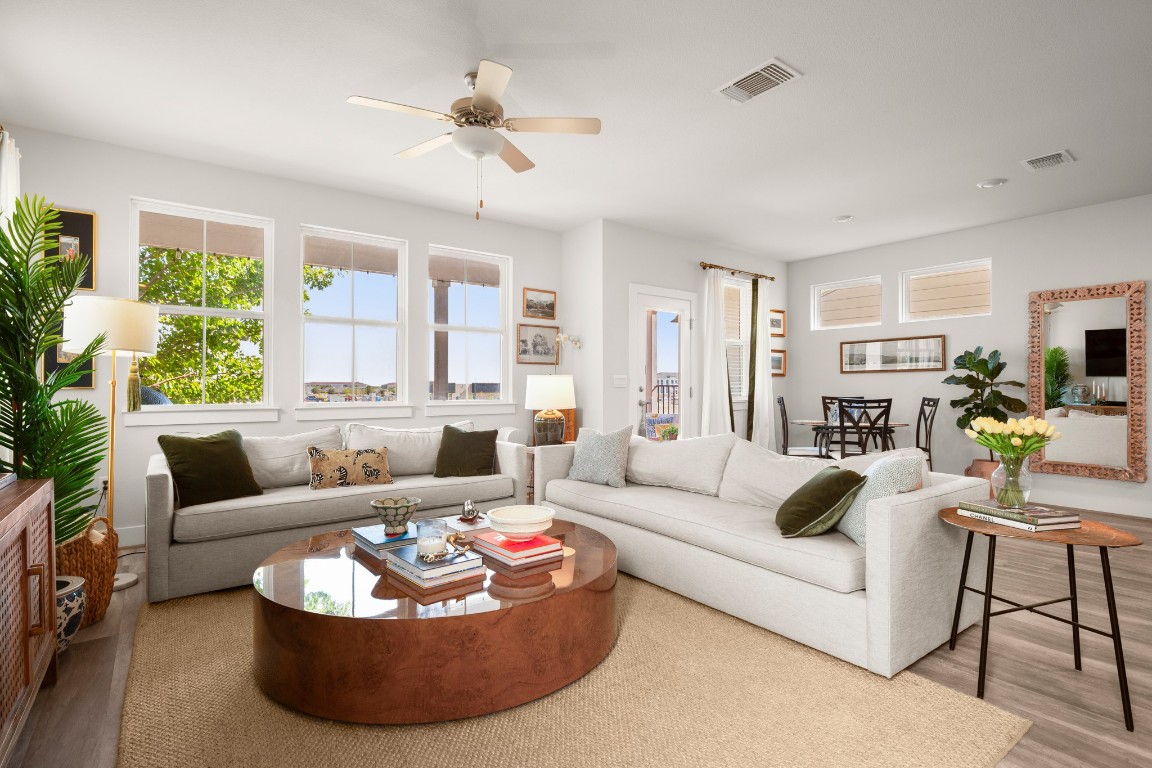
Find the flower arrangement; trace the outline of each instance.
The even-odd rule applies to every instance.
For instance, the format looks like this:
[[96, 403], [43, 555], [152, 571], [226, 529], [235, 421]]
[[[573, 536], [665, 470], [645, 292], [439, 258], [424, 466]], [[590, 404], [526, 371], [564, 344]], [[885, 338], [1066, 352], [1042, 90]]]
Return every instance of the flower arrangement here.
[[556, 343], [561, 347], [566, 344], [570, 344], [575, 349], [582, 349], [582, 343], [577, 337], [573, 337], [565, 333], [558, 333], [556, 337]]
[[1027, 457], [1061, 437], [1055, 426], [1029, 415], [1026, 419], [1009, 418], [1005, 423], [989, 417], [979, 417], [972, 420], [965, 432], [968, 437], [999, 455], [1000, 463], [991, 480], [997, 501], [1003, 507], [1020, 508], [1026, 503], [1031, 487], [1031, 477], [1024, 465]]

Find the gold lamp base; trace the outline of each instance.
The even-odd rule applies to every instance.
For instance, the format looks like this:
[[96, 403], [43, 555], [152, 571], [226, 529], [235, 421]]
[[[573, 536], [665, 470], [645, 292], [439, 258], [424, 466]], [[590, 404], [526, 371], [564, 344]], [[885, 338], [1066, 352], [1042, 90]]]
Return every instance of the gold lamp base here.
[[549, 409], [538, 412], [534, 419], [534, 446], [563, 444], [566, 420], [559, 410]]

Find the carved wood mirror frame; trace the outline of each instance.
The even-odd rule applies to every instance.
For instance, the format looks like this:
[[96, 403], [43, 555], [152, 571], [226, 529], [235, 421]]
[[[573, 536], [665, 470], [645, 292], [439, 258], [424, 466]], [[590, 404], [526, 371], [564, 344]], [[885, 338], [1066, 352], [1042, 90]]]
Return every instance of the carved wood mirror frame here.
[[1045, 460], [1043, 450], [1036, 453], [1030, 463], [1031, 470], [1036, 472], [1136, 482], [1145, 482], [1147, 478], [1146, 392], [1146, 297], [1144, 280], [1079, 288], [1033, 292], [1029, 296], [1028, 386], [1029, 414], [1039, 419], [1044, 417], [1045, 380], [1044, 375], [1044, 305], [1054, 302], [1066, 302], [1120, 297], [1127, 299], [1128, 385], [1128, 459], [1126, 467], [1112, 467], [1092, 464]]

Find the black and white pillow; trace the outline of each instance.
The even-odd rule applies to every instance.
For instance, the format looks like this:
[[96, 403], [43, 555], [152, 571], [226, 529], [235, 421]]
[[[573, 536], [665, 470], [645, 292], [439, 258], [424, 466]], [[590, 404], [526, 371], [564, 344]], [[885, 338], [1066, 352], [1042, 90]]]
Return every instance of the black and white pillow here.
[[918, 457], [892, 456], [878, 461], [867, 468], [861, 473], [869, 479], [838, 523], [835, 528], [861, 546], [865, 547], [866, 521], [866, 509], [869, 502], [875, 499], [888, 497], [918, 489], [923, 486], [921, 465], [925, 460]]
[[580, 429], [576, 442], [574, 460], [568, 476], [569, 480], [576, 480], [614, 487], [624, 487], [627, 467], [629, 443], [633, 428], [628, 427], [617, 431], [605, 434], [586, 428]]

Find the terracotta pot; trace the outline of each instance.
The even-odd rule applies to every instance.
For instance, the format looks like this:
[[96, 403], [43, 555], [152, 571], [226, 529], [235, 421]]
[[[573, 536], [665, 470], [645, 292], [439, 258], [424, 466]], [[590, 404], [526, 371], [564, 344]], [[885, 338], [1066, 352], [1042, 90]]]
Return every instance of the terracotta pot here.
[[986, 459], [974, 459], [964, 472], [965, 476], [982, 478], [989, 482], [989, 498], [995, 498], [991, 485], [991, 478], [993, 473], [999, 466], [999, 462]]

